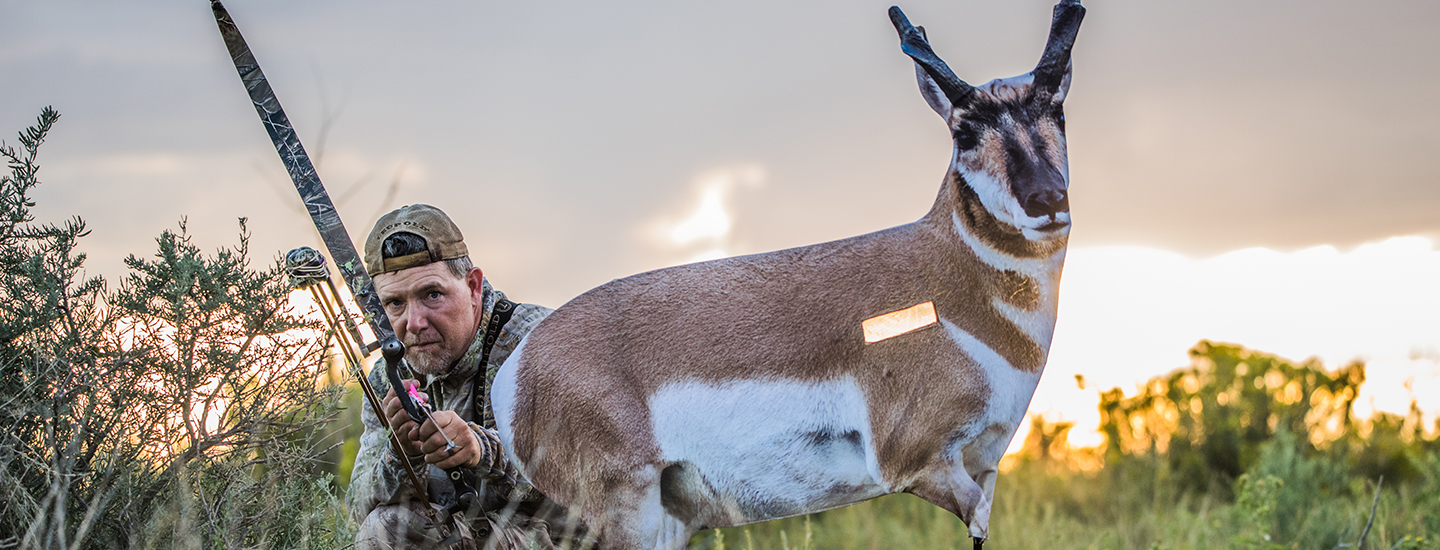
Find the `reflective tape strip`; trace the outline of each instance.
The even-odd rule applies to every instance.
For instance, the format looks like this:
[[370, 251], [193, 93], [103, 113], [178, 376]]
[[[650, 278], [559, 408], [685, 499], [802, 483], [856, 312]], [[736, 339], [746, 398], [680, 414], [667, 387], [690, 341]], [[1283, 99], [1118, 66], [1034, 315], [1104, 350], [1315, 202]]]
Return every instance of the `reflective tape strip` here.
[[925, 302], [909, 308], [881, 315], [862, 321], [865, 339], [866, 343], [873, 343], [890, 338], [937, 323], [937, 318], [934, 307], [933, 302]]

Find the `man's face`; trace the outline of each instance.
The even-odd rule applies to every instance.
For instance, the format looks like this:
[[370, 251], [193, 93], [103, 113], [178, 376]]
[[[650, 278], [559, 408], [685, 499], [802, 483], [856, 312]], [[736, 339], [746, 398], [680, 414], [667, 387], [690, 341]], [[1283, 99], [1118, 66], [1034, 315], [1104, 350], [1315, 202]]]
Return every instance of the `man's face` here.
[[482, 312], [482, 272], [474, 268], [463, 278], [456, 278], [442, 261], [379, 275], [374, 278], [376, 289], [397, 336], [406, 347], [406, 358], [418, 373], [437, 375], [447, 372], [456, 360], [463, 355], [473, 341]]

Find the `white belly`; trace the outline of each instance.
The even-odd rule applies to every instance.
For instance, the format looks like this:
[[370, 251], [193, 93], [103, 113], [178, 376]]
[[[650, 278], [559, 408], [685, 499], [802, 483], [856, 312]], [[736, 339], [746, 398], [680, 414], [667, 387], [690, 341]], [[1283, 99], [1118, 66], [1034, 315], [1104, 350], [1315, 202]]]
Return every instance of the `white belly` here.
[[692, 382], [664, 385], [649, 400], [654, 432], [665, 462], [689, 462], [715, 492], [713, 505], [729, 510], [735, 525], [815, 512], [886, 494], [875, 455], [864, 394], [852, 377], [820, 382], [746, 380], [717, 384]]

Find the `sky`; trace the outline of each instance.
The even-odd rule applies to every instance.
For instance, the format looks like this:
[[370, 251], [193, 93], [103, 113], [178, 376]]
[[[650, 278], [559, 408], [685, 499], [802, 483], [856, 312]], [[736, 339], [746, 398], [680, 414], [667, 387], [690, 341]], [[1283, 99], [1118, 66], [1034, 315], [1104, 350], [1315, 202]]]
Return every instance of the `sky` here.
[[[310, 152], [353, 237], [363, 236], [378, 215], [401, 204], [429, 202], [452, 213], [486, 276], [514, 299], [553, 306], [610, 279], [688, 261], [786, 248], [856, 235], [913, 221], [929, 210], [952, 146], [943, 124], [924, 103], [885, 12], [889, 3], [872, 1], [588, 2], [427, 2], [235, 0], [227, 4]], [[1074, 226], [1052, 359], [1032, 411], [1086, 424], [1098, 390], [1123, 387], [1187, 364], [1185, 351], [1201, 338], [1234, 342], [1296, 359], [1317, 356], [1333, 367], [1358, 358], [1372, 363], [1362, 407], [1401, 410], [1440, 378], [1440, 165], [1440, 103], [1433, 101], [1440, 82], [1440, 2], [1414, 0], [1367, 3], [1305, 0], [1179, 2], [1092, 0], [1074, 51], [1074, 80], [1066, 106]], [[0, 2], [0, 134], [8, 143], [49, 104], [64, 115], [42, 152], [36, 215], [44, 222], [82, 216], [94, 232], [82, 242], [90, 272], [118, 280], [126, 254], [150, 254], [155, 236], [183, 221], [205, 248], [235, 245], [238, 217], [248, 217], [257, 262], [318, 240], [228, 60], [206, 2], [173, 0]], [[1028, 0], [917, 1], [901, 5], [958, 75], [974, 84], [1030, 71], [1043, 48], [1052, 3]]]

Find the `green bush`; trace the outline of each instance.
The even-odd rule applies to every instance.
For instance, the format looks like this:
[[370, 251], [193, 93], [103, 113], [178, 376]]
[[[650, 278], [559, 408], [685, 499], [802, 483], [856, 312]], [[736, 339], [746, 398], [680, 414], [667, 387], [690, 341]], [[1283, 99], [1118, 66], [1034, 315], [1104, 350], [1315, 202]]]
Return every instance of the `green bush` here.
[[78, 217], [57, 225], [34, 224], [30, 192], [39, 182], [38, 150], [60, 115], [47, 107], [35, 126], [20, 133], [20, 150], [0, 145], [10, 169], [0, 180], [0, 316], [0, 389], [8, 426], [0, 440], [0, 548], [337, 548], [354, 536], [328, 479], [313, 476], [315, 458], [328, 449], [319, 429], [337, 414], [342, 387], [321, 384], [323, 345], [320, 327], [290, 311], [287, 282], [277, 263], [259, 271], [249, 266], [248, 237], [241, 219], [239, 246], [205, 254], [193, 243], [182, 221], [178, 232], [163, 232], [153, 258], [128, 257], [130, 272], [117, 291], [110, 291], [103, 279], [82, 277], [85, 257], [75, 247], [89, 231]]

